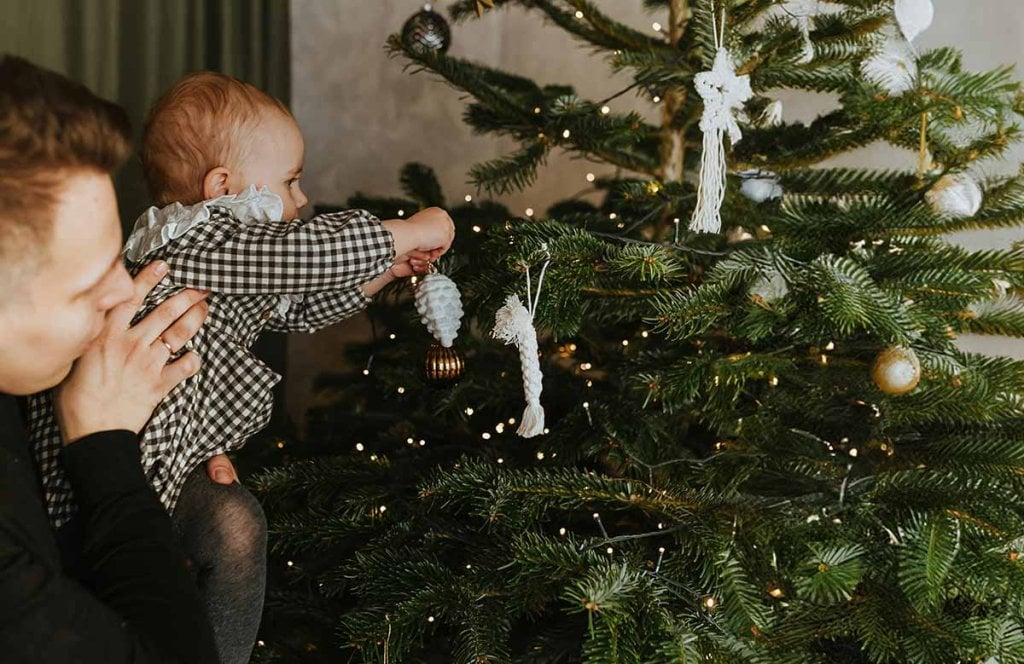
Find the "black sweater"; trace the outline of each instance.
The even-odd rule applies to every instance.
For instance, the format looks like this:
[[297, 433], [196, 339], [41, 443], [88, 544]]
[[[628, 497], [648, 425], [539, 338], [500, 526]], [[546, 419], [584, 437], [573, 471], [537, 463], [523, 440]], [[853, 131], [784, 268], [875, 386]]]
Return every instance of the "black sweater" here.
[[9, 664], [33, 663], [80, 664], [162, 663], [217, 664], [211, 628], [186, 566], [169, 518], [142, 474], [137, 436], [127, 431], [101, 432], [64, 448], [64, 464], [79, 502], [83, 533], [80, 580], [72, 579], [62, 571], [58, 551], [45, 514], [38, 481], [29, 455], [26, 435], [14, 398], [0, 393], [0, 661]]

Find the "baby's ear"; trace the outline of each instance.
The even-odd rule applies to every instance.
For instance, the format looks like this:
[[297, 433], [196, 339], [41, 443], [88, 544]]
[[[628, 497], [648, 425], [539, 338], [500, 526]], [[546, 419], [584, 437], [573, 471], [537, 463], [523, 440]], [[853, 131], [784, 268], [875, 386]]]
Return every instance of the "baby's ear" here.
[[229, 194], [229, 185], [230, 171], [224, 167], [217, 167], [212, 169], [204, 176], [203, 183], [203, 196], [204, 200], [215, 198]]

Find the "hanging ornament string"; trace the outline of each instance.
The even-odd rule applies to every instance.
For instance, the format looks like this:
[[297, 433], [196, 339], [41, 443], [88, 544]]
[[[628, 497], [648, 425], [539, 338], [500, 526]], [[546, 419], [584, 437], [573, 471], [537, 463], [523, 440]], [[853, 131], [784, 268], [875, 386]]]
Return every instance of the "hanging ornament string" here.
[[509, 295], [504, 306], [497, 311], [492, 336], [502, 340], [507, 344], [514, 344], [519, 350], [525, 396], [527, 404], [517, 432], [521, 437], [530, 438], [543, 433], [545, 414], [540, 402], [542, 387], [542, 374], [539, 361], [537, 333], [533, 323], [539, 301], [543, 280], [551, 258], [547, 258], [543, 264], [538, 281], [535, 296], [532, 291], [529, 266], [526, 267], [526, 276], [527, 306], [524, 306], [517, 295]]
[[721, 207], [725, 197], [726, 171], [724, 136], [727, 131], [733, 146], [741, 140], [742, 134], [734, 114], [753, 96], [748, 75], [737, 76], [732, 61], [732, 56], [724, 46], [726, 18], [723, 6], [720, 26], [717, 21], [716, 12], [712, 12], [712, 31], [715, 39], [716, 55], [712, 69], [696, 75], [694, 81], [696, 90], [703, 100], [704, 106], [700, 127], [703, 132], [703, 152], [696, 205], [690, 226], [696, 232], [721, 232]]

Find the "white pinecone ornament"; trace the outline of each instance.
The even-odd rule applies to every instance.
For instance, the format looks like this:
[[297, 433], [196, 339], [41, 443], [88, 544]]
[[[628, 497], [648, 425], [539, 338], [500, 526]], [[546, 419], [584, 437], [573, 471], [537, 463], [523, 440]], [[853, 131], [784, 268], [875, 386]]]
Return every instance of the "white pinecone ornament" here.
[[463, 314], [460, 293], [455, 283], [445, 275], [432, 271], [421, 279], [415, 291], [415, 304], [422, 321], [436, 340], [445, 348], [450, 348], [457, 336]]

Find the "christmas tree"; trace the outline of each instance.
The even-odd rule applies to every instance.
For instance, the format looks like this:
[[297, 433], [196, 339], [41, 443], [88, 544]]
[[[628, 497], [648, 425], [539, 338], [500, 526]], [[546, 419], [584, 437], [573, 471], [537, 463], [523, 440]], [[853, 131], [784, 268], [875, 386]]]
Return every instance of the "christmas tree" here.
[[[623, 92], [658, 107], [659, 122], [579, 97], [569, 85], [548, 86], [444, 54], [444, 27], [434, 15], [388, 42], [392, 52], [470, 96], [464, 119], [475, 131], [514, 139], [516, 151], [471, 169], [471, 181], [495, 197], [531, 185], [552, 150], [615, 166], [615, 177], [594, 178], [601, 204], [571, 198], [534, 217], [515, 218], [497, 204], [469, 202], [452, 210], [459, 237], [439, 269], [459, 283], [467, 313], [457, 342], [468, 368], [452, 386], [433, 382], [421, 369], [428, 338], [403, 284], [374, 305], [376, 342], [349, 351], [360, 371], [327, 379], [299, 460], [261, 473], [255, 482], [271, 516], [271, 537], [281, 576], [258, 652], [264, 660], [396, 662], [899, 662], [1024, 661], [1024, 569], [1018, 555], [1024, 520], [1024, 363], [965, 352], [956, 343], [962, 333], [1024, 336], [1024, 250], [970, 251], [945, 239], [951, 231], [1011, 227], [1024, 223], [1024, 177], [980, 175], [979, 162], [1003, 155], [1020, 137], [1021, 90], [1008, 71], [967, 72], [956, 49], [919, 50], [912, 42], [932, 19], [930, 0], [644, 0], [661, 24], [653, 34], [622, 25], [587, 0], [460, 0], [449, 7], [454, 21], [485, 19], [508, 5], [540, 13], [633, 81]], [[490, 337], [496, 313], [514, 293], [538, 331], [546, 422], [539, 436], [518, 436], [531, 355]], [[388, 218], [445, 201], [429, 169], [413, 165], [403, 171], [404, 198], [350, 200]], [[919, 166], [909, 171], [829, 167], [826, 160], [879, 141], [914, 152]], [[782, 89], [830, 94], [837, 104], [808, 124], [788, 121], [777, 96]]]

